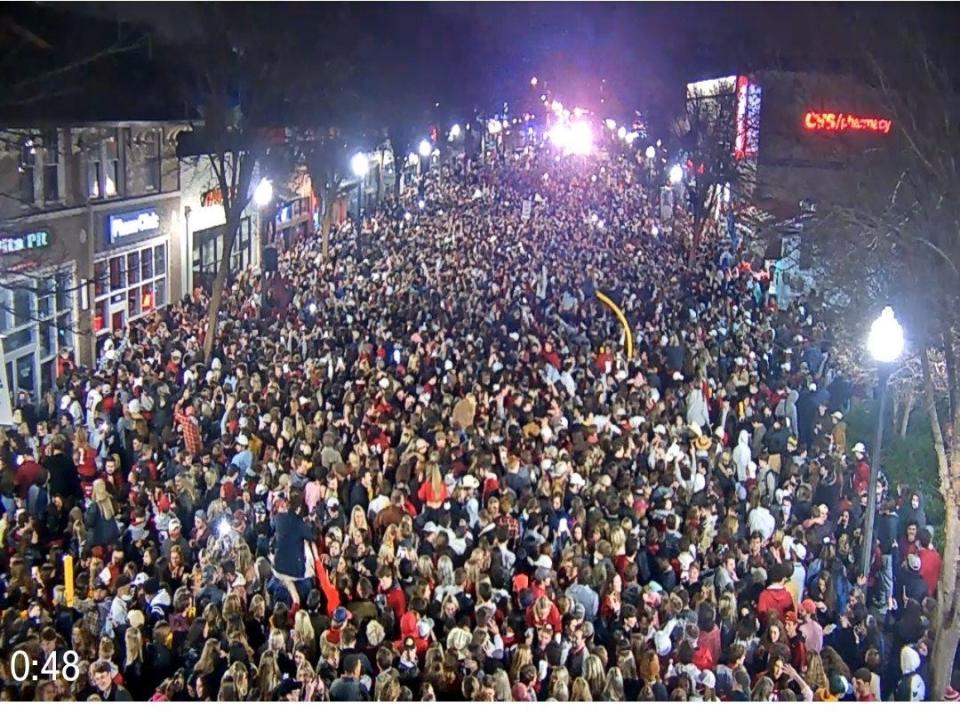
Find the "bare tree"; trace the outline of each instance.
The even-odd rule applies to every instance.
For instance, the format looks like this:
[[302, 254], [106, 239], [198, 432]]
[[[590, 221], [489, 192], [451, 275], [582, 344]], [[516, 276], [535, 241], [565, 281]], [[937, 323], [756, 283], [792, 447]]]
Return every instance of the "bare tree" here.
[[[931, 697], [940, 700], [951, 681], [960, 635], [960, 375], [956, 357], [960, 329], [960, 229], [960, 133], [956, 124], [960, 97], [953, 77], [924, 34], [906, 22], [870, 37], [854, 69], [875, 88], [882, 112], [892, 120], [893, 144], [885, 155], [868, 155], [849, 174], [858, 178], [853, 191], [820, 205], [812, 236], [818, 262], [830, 268], [823, 273], [823, 282], [842, 295], [850, 339], [863, 343], [867, 315], [876, 315], [883, 304], [892, 303], [905, 325], [912, 354], [907, 356], [908, 369], [918, 380], [936, 451], [938, 485], [945, 509], [943, 566], [937, 591], [937, 611], [933, 620], [932, 677]], [[861, 353], [861, 363], [870, 364]]]

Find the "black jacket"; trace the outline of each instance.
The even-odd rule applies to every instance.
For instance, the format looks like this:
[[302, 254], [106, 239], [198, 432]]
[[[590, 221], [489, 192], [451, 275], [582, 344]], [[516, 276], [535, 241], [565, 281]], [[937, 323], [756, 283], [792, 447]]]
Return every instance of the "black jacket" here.
[[295, 514], [289, 512], [278, 514], [275, 518], [274, 566], [277, 572], [289, 576], [299, 578], [304, 577], [305, 561], [303, 542], [313, 540], [315, 536], [314, 530]]
[[49, 490], [51, 498], [59, 495], [69, 502], [82, 499], [83, 495], [76, 466], [71, 457], [63, 453], [56, 453], [44, 459], [43, 464], [49, 473]]

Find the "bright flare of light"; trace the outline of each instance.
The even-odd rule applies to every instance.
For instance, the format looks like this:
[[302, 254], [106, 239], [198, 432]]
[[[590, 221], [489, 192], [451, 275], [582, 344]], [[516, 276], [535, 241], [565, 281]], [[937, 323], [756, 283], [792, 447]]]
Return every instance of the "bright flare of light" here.
[[429, 157], [432, 151], [432, 146], [430, 142], [424, 139], [420, 143], [418, 149], [420, 156], [425, 157], [423, 158]]
[[230, 533], [231, 527], [228, 521], [222, 520], [219, 524], [217, 529], [220, 537], [224, 537]]
[[656, 149], [652, 144], [646, 148], [645, 155], [647, 159], [654, 159], [656, 155]]
[[625, 137], [627, 136], [627, 132], [625, 128], [621, 126], [617, 131], [617, 135], [621, 140], [626, 138]]
[[503, 125], [498, 119], [492, 119], [488, 121], [487, 127], [489, 134], [496, 134], [502, 131]]
[[417, 153], [411, 152], [408, 157], [408, 163], [415, 165], [419, 163], [419, 157]]
[[315, 314], [317, 311], [317, 306], [314, 302], [309, 305], [309, 310], [311, 314]]
[[459, 137], [461, 133], [461, 129], [458, 124], [454, 124], [451, 128], [449, 135], [451, 139], [455, 139]]
[[904, 345], [903, 329], [896, 319], [892, 308], [888, 306], [882, 310], [881, 316], [872, 323], [867, 342], [868, 350], [875, 360], [885, 363], [889, 363], [898, 359], [902, 352]]
[[408, 221], [412, 220], [412, 214], [408, 212], [407, 211], [404, 215], [404, 220], [410, 222]]
[[357, 152], [351, 159], [351, 169], [356, 177], [365, 177], [369, 169], [369, 163], [365, 154], [361, 152]]
[[659, 235], [659, 231], [658, 227], [654, 226], [651, 230], [651, 234], [653, 237], [657, 237]]
[[562, 113], [564, 108], [562, 103], [558, 100], [554, 100], [551, 105], [551, 108], [555, 113], [560, 114]]
[[538, 83], [538, 78], [535, 76], [531, 78], [530, 83], [532, 87], [536, 87]]
[[421, 200], [418, 203], [418, 208], [422, 210], [423, 209], [425, 208], [425, 201]]
[[604, 121], [606, 128], [612, 131], [616, 129], [616, 121], [611, 118], [608, 118]]
[[682, 181], [683, 177], [683, 169], [679, 164], [675, 164], [670, 168], [669, 173], [669, 178], [670, 182], [674, 184], [678, 184]]
[[625, 141], [632, 145], [637, 138], [639, 138], [639, 133], [635, 131], [630, 131], [625, 136]]
[[586, 155], [591, 152], [593, 140], [592, 133], [589, 125], [583, 122], [576, 122], [570, 126], [568, 149], [569, 152], [576, 155]]
[[273, 190], [271, 182], [264, 177], [258, 184], [255, 189], [253, 198], [256, 205], [261, 208], [269, 204], [273, 196]]
[[573, 111], [574, 116], [578, 117], [583, 116], [586, 112], [586, 110], [580, 107], [575, 107]]

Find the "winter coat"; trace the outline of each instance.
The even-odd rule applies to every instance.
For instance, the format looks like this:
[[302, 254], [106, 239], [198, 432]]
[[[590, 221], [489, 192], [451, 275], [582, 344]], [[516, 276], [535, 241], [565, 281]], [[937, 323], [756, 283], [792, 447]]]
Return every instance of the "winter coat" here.
[[738, 481], [743, 482], [747, 480], [747, 468], [752, 459], [750, 444], [750, 434], [745, 430], [741, 430], [738, 439], [738, 443], [733, 452], [733, 460], [736, 465]]
[[694, 389], [687, 395], [686, 402], [686, 419], [688, 424], [696, 424], [701, 427], [706, 427], [709, 423], [709, 417], [707, 401], [701, 389]]
[[117, 543], [119, 539], [119, 529], [115, 519], [108, 519], [104, 517], [100, 507], [97, 503], [92, 503], [84, 516], [84, 523], [87, 533], [86, 546], [88, 550], [98, 546], [111, 546]]

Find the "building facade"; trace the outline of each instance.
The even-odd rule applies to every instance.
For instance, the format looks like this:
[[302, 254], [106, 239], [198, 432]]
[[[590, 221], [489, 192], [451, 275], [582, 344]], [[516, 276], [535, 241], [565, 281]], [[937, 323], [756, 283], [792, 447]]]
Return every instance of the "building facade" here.
[[[180, 164], [181, 204], [182, 233], [184, 237], [181, 283], [185, 293], [200, 289], [210, 292], [224, 249], [224, 238], [226, 220], [220, 186], [210, 161], [206, 156], [182, 157]], [[260, 242], [261, 220], [260, 211], [250, 200], [242, 214], [239, 232], [230, 255], [230, 276], [235, 275], [251, 266], [260, 265]], [[255, 186], [257, 180], [256, 174], [250, 185]]]
[[0, 328], [7, 381], [11, 391], [24, 390], [39, 397], [54, 384], [57, 374], [57, 357], [64, 349], [82, 363], [90, 363], [107, 337], [182, 295], [181, 264], [180, 178], [175, 146], [181, 126], [170, 123], [137, 122], [72, 126], [11, 128], [0, 130]]

